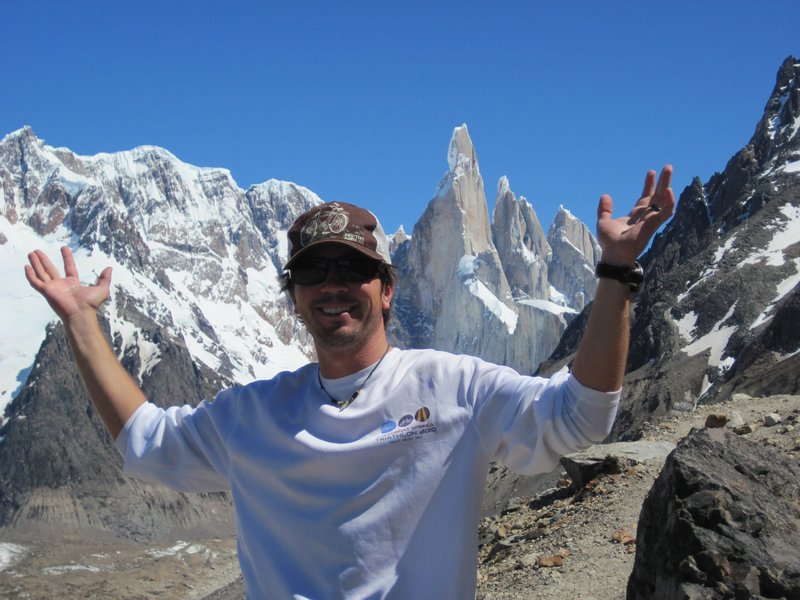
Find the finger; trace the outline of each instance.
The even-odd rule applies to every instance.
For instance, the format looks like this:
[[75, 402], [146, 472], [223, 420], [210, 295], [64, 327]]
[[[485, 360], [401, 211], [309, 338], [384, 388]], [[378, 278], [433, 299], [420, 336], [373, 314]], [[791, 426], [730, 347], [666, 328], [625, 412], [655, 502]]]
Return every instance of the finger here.
[[651, 208], [641, 215], [642, 228], [643, 234], [651, 238], [655, 233], [672, 215], [675, 203], [671, 188], [667, 188], [665, 195], [653, 197]]
[[657, 200], [659, 204], [667, 213], [671, 214], [675, 204], [674, 194], [672, 188], [670, 187], [673, 170], [671, 165], [666, 165], [662, 170], [659, 179], [656, 191]]
[[597, 213], [597, 218], [598, 222], [600, 221], [609, 220], [612, 218], [613, 210], [613, 202], [612, 198], [607, 193], [601, 196], [598, 204]]
[[641, 198], [652, 196], [655, 192], [656, 174], [654, 170], [648, 170], [645, 179], [642, 193], [640, 197]]
[[50, 281], [52, 278], [49, 274], [45, 262], [46, 260], [49, 264], [49, 260], [43, 252], [39, 250], [36, 250], [28, 254], [29, 263], [35, 276], [42, 282]]
[[50, 279], [57, 279], [61, 277], [60, 271], [53, 263], [49, 258], [49, 256], [40, 250], [36, 250], [35, 253], [40, 259], [41, 264], [45, 272]]
[[672, 165], [666, 164], [659, 175], [658, 184], [656, 189], [656, 193], [665, 193], [670, 186], [673, 169]]
[[106, 290], [108, 290], [110, 287], [112, 272], [112, 267], [108, 267], [104, 268], [98, 278], [97, 283], [98, 286]]
[[38, 276], [35, 272], [34, 268], [30, 265], [25, 265], [24, 268], [26, 278], [31, 286], [37, 291], [41, 291], [43, 288], [43, 282]]
[[65, 276], [69, 277], [73, 277], [78, 279], [78, 274], [76, 265], [73, 254], [67, 245], [60, 248], [64, 266]]

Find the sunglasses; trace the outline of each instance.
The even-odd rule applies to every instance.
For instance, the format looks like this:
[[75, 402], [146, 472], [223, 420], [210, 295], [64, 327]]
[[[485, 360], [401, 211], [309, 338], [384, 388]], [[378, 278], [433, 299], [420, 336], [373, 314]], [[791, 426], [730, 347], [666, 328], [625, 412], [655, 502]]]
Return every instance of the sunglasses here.
[[322, 283], [328, 279], [331, 268], [335, 267], [339, 277], [342, 281], [350, 283], [362, 283], [373, 279], [379, 274], [380, 262], [366, 257], [353, 257], [349, 258], [325, 259], [315, 259], [302, 262], [290, 269], [291, 280], [296, 284], [310, 286]]

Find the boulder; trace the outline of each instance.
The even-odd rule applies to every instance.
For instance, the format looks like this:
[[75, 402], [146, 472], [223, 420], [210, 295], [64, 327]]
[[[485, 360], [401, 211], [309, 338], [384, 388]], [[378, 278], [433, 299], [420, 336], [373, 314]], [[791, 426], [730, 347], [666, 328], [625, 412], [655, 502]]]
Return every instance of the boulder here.
[[674, 444], [667, 442], [636, 441], [594, 445], [586, 450], [565, 456], [560, 459], [561, 464], [574, 484], [579, 487], [584, 485], [601, 473], [618, 473], [628, 466], [655, 460], [663, 462], [666, 457], [674, 448]]
[[637, 553], [627, 587], [627, 600], [650, 599], [670, 600], [732, 598], [800, 598], [800, 466], [772, 449], [722, 429], [702, 429], [693, 431], [677, 445], [645, 500], [637, 529]]

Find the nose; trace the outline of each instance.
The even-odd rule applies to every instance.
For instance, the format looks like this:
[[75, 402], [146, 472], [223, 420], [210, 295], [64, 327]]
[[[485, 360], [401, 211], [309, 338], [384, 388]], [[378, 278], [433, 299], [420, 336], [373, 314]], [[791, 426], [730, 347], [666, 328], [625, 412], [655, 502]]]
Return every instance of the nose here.
[[321, 284], [322, 287], [337, 288], [346, 288], [347, 286], [346, 282], [342, 278], [338, 266], [335, 262], [332, 261], [327, 263], [327, 268], [325, 280]]

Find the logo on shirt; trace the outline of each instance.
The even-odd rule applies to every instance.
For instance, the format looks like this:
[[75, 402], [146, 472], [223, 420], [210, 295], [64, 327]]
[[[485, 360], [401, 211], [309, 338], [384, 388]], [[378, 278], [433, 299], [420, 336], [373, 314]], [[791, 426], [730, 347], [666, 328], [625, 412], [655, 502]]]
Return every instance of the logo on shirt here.
[[431, 412], [429, 408], [422, 406], [413, 414], [406, 414], [396, 421], [390, 419], [384, 422], [380, 428], [381, 435], [375, 440], [380, 443], [392, 443], [400, 441], [409, 441], [437, 431], [437, 427], [431, 419]]

